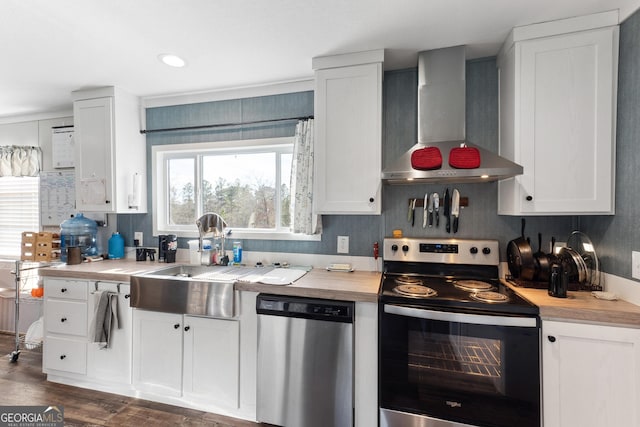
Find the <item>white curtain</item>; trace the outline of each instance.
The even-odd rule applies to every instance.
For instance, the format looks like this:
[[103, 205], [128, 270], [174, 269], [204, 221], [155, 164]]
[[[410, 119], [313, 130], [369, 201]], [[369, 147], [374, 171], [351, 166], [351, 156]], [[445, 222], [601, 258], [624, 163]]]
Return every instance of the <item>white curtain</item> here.
[[38, 175], [41, 168], [40, 161], [42, 152], [39, 147], [23, 146], [0, 146], [0, 177], [5, 176], [29, 176], [33, 177]]
[[292, 197], [291, 206], [291, 215], [294, 233], [300, 233], [309, 235], [321, 233], [321, 221], [319, 215], [314, 215], [312, 211], [313, 193], [314, 145], [314, 119], [309, 119], [298, 122], [295, 133], [294, 140], [291, 180], [291, 193]]

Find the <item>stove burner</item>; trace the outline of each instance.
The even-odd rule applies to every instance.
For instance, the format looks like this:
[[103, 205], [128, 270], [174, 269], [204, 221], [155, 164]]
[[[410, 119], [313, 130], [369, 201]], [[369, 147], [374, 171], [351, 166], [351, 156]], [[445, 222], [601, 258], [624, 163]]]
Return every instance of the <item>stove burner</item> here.
[[454, 285], [458, 288], [466, 291], [473, 292], [489, 291], [495, 288], [489, 283], [476, 280], [459, 280], [454, 282]]
[[394, 279], [395, 283], [399, 285], [422, 285], [422, 280], [416, 277], [408, 276], [399, 276]]
[[421, 285], [405, 284], [407, 285], [400, 285], [395, 287], [394, 290], [397, 293], [406, 296], [412, 297], [425, 298], [432, 297], [437, 295], [437, 293], [434, 289]]
[[505, 303], [509, 301], [509, 296], [505, 295], [498, 292], [490, 291], [482, 291], [471, 294], [471, 298], [472, 298], [478, 301], [490, 303]]

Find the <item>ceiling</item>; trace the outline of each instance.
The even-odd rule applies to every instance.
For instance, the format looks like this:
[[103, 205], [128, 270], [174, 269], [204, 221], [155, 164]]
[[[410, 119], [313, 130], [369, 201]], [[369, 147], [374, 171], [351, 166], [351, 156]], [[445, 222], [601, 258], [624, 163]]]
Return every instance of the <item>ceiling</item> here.
[[[282, 0], [2, 0], [0, 4], [0, 36], [2, 40], [0, 75], [0, 120], [5, 122], [71, 109], [71, 91], [104, 86], [116, 86], [143, 97], [194, 93], [310, 79], [312, 75], [311, 57], [385, 48], [385, 70], [415, 67], [417, 51], [464, 44], [469, 58], [495, 55], [510, 29], [515, 26], [617, 9], [622, 21], [640, 7], [639, 0]], [[162, 64], [157, 57], [163, 53], [175, 53], [187, 61], [187, 67], [178, 70]]]

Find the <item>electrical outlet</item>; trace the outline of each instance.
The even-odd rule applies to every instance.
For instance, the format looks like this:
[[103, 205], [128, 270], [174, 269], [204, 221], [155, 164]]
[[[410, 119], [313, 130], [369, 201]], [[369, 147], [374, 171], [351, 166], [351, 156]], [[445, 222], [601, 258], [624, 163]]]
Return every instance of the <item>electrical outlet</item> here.
[[349, 253], [349, 236], [338, 236], [337, 239], [337, 253], [342, 253], [346, 254]]
[[138, 240], [140, 246], [144, 245], [143, 244], [143, 232], [134, 232], [134, 240]]
[[632, 251], [632, 278], [636, 279], [640, 279], [640, 252], [636, 251]]

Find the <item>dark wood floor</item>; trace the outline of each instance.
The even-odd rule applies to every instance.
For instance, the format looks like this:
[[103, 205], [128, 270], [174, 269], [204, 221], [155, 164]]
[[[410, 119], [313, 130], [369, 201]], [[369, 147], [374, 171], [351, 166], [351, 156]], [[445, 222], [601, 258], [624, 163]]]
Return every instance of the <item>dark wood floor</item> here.
[[64, 406], [65, 426], [203, 426], [226, 427], [254, 427], [258, 424], [204, 412], [127, 397], [48, 382], [41, 369], [43, 357], [39, 351], [22, 350], [16, 363], [11, 363], [10, 353], [15, 349], [15, 336], [0, 332], [0, 405], [60, 405]]

